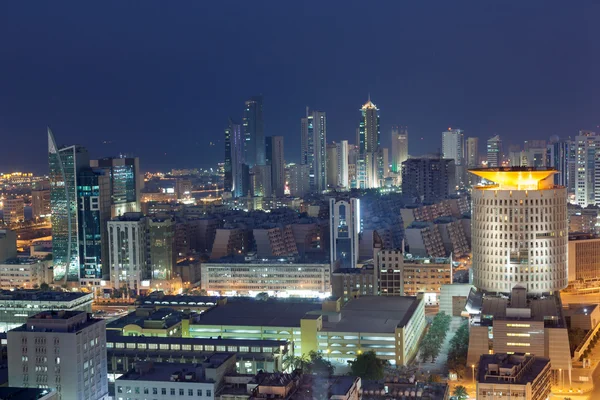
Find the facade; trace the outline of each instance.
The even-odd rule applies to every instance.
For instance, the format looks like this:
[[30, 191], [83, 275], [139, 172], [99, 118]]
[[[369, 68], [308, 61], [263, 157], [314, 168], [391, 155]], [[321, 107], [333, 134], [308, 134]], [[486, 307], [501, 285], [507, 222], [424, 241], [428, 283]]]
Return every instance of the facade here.
[[349, 189], [348, 155], [349, 149], [347, 140], [342, 140], [336, 143], [336, 158], [337, 156], [336, 164], [337, 180], [337, 184], [340, 188]]
[[274, 261], [239, 263], [202, 263], [201, 268], [201, 288], [210, 294], [251, 296], [263, 292], [276, 296], [309, 297], [323, 297], [331, 295], [330, 264], [314, 264]]
[[599, 170], [597, 163], [597, 155], [600, 144], [600, 137], [595, 132], [587, 131], [580, 131], [575, 138], [574, 150], [576, 155], [575, 164], [576, 169], [575, 184], [575, 200], [577, 204], [583, 207], [596, 204], [596, 187], [598, 186], [599, 198], [600, 200], [600, 184], [596, 185], [596, 181], [600, 181], [600, 175], [596, 178], [596, 171]]
[[309, 182], [309, 178], [310, 166], [306, 164], [292, 164], [288, 167], [289, 169], [289, 179], [288, 183], [290, 195], [297, 197], [304, 197], [310, 190]]
[[467, 167], [477, 167], [479, 164], [479, 137], [468, 137], [466, 140], [466, 154], [465, 159]]
[[83, 147], [77, 146], [58, 148], [52, 133], [48, 128], [49, 152], [49, 171], [51, 206], [52, 239], [54, 271], [55, 280], [79, 281], [80, 270], [79, 247], [79, 229], [77, 189], [77, 179], [79, 171], [85, 167], [89, 167], [89, 155]]
[[108, 185], [105, 189], [109, 198], [110, 216], [107, 216], [104, 223], [109, 219], [122, 215], [127, 212], [141, 212], [141, 189], [143, 185], [138, 157], [122, 157], [110, 158], [110, 157], [90, 161], [90, 166], [96, 170], [103, 171], [108, 180]]
[[405, 229], [405, 244], [407, 247], [409, 253], [417, 257], [444, 257], [447, 255], [438, 225], [432, 222], [417, 222], [415, 221]]
[[248, 238], [245, 230], [241, 228], [224, 228], [216, 230], [210, 258], [213, 260], [217, 260], [224, 257], [245, 254], [248, 250]]
[[0, 262], [0, 289], [13, 289], [17, 288], [30, 289], [37, 288], [43, 283], [49, 284], [53, 282], [52, 270], [50, 268], [51, 262], [41, 260], [32, 258], [13, 258]]
[[24, 201], [22, 197], [6, 197], [3, 202], [3, 214], [4, 224], [9, 225], [24, 222], [25, 219], [24, 214]]
[[256, 246], [256, 257], [261, 258], [288, 257], [293, 257], [298, 255], [298, 252], [292, 229], [290, 225], [278, 226], [264, 228], [254, 229], [253, 232], [254, 241]]
[[32, 218], [35, 220], [41, 218], [49, 217], [51, 208], [50, 207], [50, 189], [39, 189], [37, 190], [32, 190], [31, 198], [32, 206]]
[[331, 197], [329, 200], [330, 230], [330, 263], [339, 262], [341, 268], [356, 268], [359, 254], [359, 234], [361, 230], [360, 205], [360, 200], [356, 198], [352, 198], [348, 201], [344, 200], [337, 201]]
[[327, 160], [327, 183], [328, 187], [333, 188], [338, 188], [338, 171], [337, 169], [338, 165], [337, 146], [335, 142], [333, 143], [327, 144], [326, 148]]
[[595, 208], [582, 208], [578, 205], [568, 204], [569, 233], [580, 233], [597, 234], [599, 230], [598, 221], [599, 209]]
[[594, 238], [588, 236], [580, 235], [578, 236], [570, 236], [568, 243], [568, 279], [570, 285], [579, 286], [595, 285], [600, 279], [600, 239]]
[[442, 132], [442, 157], [445, 159], [450, 159], [454, 160], [456, 177], [455, 180], [457, 185], [462, 187], [464, 179], [465, 155], [465, 143], [463, 131], [460, 129], [454, 129], [448, 128], [447, 131]]
[[502, 167], [502, 142], [500, 137], [501, 136], [497, 135], [487, 140], [487, 166], [491, 168], [492, 167]]
[[391, 171], [401, 176], [402, 163], [408, 159], [408, 129], [405, 127], [399, 127], [397, 126], [392, 128], [391, 134], [392, 138], [391, 155]]
[[251, 168], [257, 165], [266, 165], [264, 126], [263, 113], [263, 100], [262, 96], [255, 96], [245, 102], [244, 112], [242, 126], [243, 124], [244, 146], [244, 159], [246, 164]]
[[314, 111], [310, 114], [307, 106], [306, 112], [306, 116], [301, 119], [301, 164], [309, 166], [309, 182], [310, 190], [319, 193], [327, 189], [327, 154], [326, 145], [327, 135], [326, 112]]
[[266, 150], [267, 164], [271, 166], [271, 185], [272, 191], [276, 197], [284, 197], [285, 181], [285, 171], [284, 148], [284, 140], [283, 136], [271, 136], [266, 138]]
[[0, 398], [6, 400], [59, 400], [58, 394], [56, 391], [48, 389], [33, 388], [13, 387], [5, 387], [0, 387]]
[[373, 265], [369, 264], [356, 268], [340, 268], [334, 271], [331, 278], [332, 282], [332, 295], [336, 298], [340, 298], [344, 304], [353, 298], [360, 296], [368, 296], [377, 295], [377, 278], [375, 274]]
[[141, 282], [151, 278], [149, 266], [147, 262], [146, 251], [146, 247], [148, 242], [146, 234], [146, 221], [141, 213], [125, 213], [123, 216], [115, 218], [107, 222], [109, 255], [108, 263], [110, 268], [110, 284], [115, 289], [119, 289], [123, 286], [127, 287], [131, 290], [136, 291], [141, 288]]
[[91, 313], [93, 296], [91, 293], [55, 292], [42, 292], [38, 290], [28, 290], [21, 289], [17, 290], [4, 290], [0, 291], [0, 332], [6, 332], [27, 322], [27, 318], [31, 317], [41, 311], [52, 310], [82, 311]]
[[369, 100], [361, 108], [361, 118], [359, 126], [358, 135], [359, 157], [357, 167], [357, 188], [377, 188], [381, 186], [381, 181], [383, 178], [383, 168], [380, 151], [380, 121], [379, 110], [374, 103], [372, 103], [369, 96]]
[[547, 145], [547, 155], [546, 166], [554, 168], [559, 172], [554, 175], [554, 184], [562, 186], [569, 187], [569, 180], [573, 178], [569, 174], [569, 169], [570, 141], [555, 141]]
[[407, 196], [419, 199], [423, 202], [435, 202], [446, 198], [452, 193], [456, 192], [456, 177], [454, 160], [431, 157], [424, 157], [420, 158], [410, 158], [402, 164], [402, 193]]
[[230, 118], [228, 127], [225, 131], [225, 161], [224, 165], [225, 175], [225, 190], [230, 190], [234, 197], [241, 197], [247, 194], [249, 189], [248, 180], [249, 171], [244, 158], [244, 144], [241, 125], [233, 122]]
[[87, 313], [78, 311], [44, 311], [28, 319], [26, 324], [9, 331], [7, 336], [10, 343], [20, 344], [8, 347], [9, 380], [11, 386], [26, 387], [30, 385], [43, 386], [49, 389], [55, 389], [58, 393], [59, 399], [68, 400], [108, 399], [108, 387], [105, 321], [91, 318]]
[[548, 293], [563, 289], [567, 286], [567, 249], [568, 245], [567, 198], [566, 187], [554, 186], [553, 175], [556, 171], [552, 169], [513, 168], [470, 169], [474, 174], [496, 184], [489, 186], [478, 186], [472, 191], [473, 214], [472, 232], [473, 274], [473, 284], [479, 289], [491, 292], [509, 293], [516, 284], [526, 288], [528, 292], [537, 294]]
[[497, 353], [492, 355], [482, 355], [478, 361], [476, 393], [477, 398], [486, 399], [495, 399], [502, 396], [527, 400], [545, 400], [550, 396], [552, 384], [550, 362], [548, 358], [522, 353], [509, 354], [505, 353]]
[[271, 171], [271, 165], [256, 165], [251, 168], [250, 173], [251, 192], [254, 197], [270, 197], [273, 193]]
[[103, 277], [102, 238], [105, 227], [103, 224], [104, 217], [101, 209], [101, 176], [95, 172], [90, 168], [84, 168], [78, 173], [77, 182], [78, 208], [77, 212], [79, 224], [78, 235], [80, 268], [79, 269], [79, 277], [82, 285], [90, 284], [96, 286], [100, 285], [100, 281]]
[[176, 255], [174, 239], [175, 233], [175, 224], [173, 220], [169, 218], [147, 217], [146, 219], [148, 247], [147, 260], [151, 276], [153, 280], [171, 280], [173, 267], [176, 263]]

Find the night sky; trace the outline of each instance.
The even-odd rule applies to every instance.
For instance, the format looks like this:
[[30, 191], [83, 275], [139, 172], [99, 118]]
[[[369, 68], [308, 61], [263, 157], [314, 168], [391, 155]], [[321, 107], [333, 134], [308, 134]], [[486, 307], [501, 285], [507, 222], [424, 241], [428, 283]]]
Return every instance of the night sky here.
[[360, 107], [369, 95], [381, 110], [382, 145], [388, 145], [391, 125], [408, 125], [412, 156], [439, 150], [442, 130], [450, 126], [463, 128], [468, 136], [479, 136], [482, 142], [493, 134], [500, 134], [506, 142], [519, 143], [524, 139], [545, 139], [552, 135], [572, 136], [580, 129], [593, 129], [600, 124], [600, 21], [600, 3], [591, 1], [259, 1], [145, 1], [78, 1], [0, 2], [0, 171], [29, 170], [40, 173], [47, 172], [46, 125], [51, 126], [59, 144], [84, 144], [95, 157], [125, 153], [140, 156], [143, 170], [212, 166], [223, 158], [222, 138], [228, 115], [241, 120], [244, 99], [253, 95], [264, 94], [265, 135], [285, 135], [286, 161], [298, 160], [300, 120], [307, 105], [328, 113], [328, 141], [346, 139], [354, 142]]

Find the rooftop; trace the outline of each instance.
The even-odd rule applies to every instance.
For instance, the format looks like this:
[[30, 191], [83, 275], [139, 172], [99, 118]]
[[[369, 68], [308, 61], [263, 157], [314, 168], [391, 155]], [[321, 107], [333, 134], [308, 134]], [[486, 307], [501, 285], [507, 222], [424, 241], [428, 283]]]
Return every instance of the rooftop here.
[[[482, 178], [494, 182], [498, 185], [495, 189], [530, 190], [550, 189], [555, 187], [551, 176], [559, 172], [555, 169], [551, 168], [517, 167], [498, 167], [496, 168], [475, 168], [469, 169], [469, 172]], [[480, 189], [490, 188], [490, 186], [476, 187]]]
[[[181, 312], [166, 307], [156, 310], [152, 309], [150, 310], [142, 308], [130, 313], [107, 324], [107, 329], [121, 329], [128, 325], [133, 324], [144, 328], [145, 321], [152, 321], [156, 323], [162, 321], [162, 328], [166, 329], [180, 323], [183, 318]], [[157, 328], [153, 324], [152, 328]]]
[[41, 399], [51, 393], [51, 389], [26, 388], [16, 387], [0, 387], [0, 400], [36, 400]]
[[211, 368], [211, 369], [218, 368], [235, 355], [233, 354], [216, 353], [205, 362], [201, 364], [173, 363], [163, 363], [145, 362], [137, 363], [134, 369], [124, 374], [116, 380], [115, 385], [118, 385], [122, 381], [145, 381], [168, 382], [172, 381], [179, 382], [214, 383], [213, 379], [207, 379], [206, 374], [206, 369]]
[[0, 302], [12, 300], [13, 301], [24, 301], [28, 302], [33, 301], [51, 301], [55, 302], [59, 301], [64, 302], [70, 302], [76, 300], [85, 298], [92, 302], [93, 295], [89, 293], [63, 292], [57, 292], [51, 291], [47, 292], [36, 290], [19, 289], [14, 291], [8, 290], [0, 290]]
[[321, 304], [313, 302], [304, 302], [282, 301], [271, 299], [264, 301], [252, 299], [246, 299], [239, 301], [229, 301], [225, 304], [221, 304], [206, 311], [201, 315], [198, 324], [203, 325], [221, 325], [254, 326], [295, 327], [300, 327], [300, 321], [307, 313], [316, 314], [320, 314], [321, 310]]
[[15, 257], [17, 258], [12, 258], [8, 259], [3, 262], [0, 262], [0, 265], [4, 264], [5, 265], [28, 265], [37, 264], [41, 262], [41, 260], [36, 258], [32, 258], [26, 257], [27, 258], [19, 257]]
[[550, 364], [550, 360], [547, 358], [526, 355], [522, 353], [509, 354], [501, 353], [490, 355], [484, 355], [480, 356], [477, 378], [478, 383], [509, 384], [525, 385], [534, 381], [546, 367]]
[[177, 295], [165, 295], [160, 292], [154, 292], [155, 294], [137, 299], [136, 303], [140, 305], [178, 305], [201, 306], [213, 306], [222, 298], [214, 296]]

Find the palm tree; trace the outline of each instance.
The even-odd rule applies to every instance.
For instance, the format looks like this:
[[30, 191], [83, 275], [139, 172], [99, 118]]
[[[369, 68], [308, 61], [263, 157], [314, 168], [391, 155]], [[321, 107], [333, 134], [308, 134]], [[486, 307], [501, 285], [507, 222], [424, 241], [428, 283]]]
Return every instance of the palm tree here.
[[284, 371], [293, 370], [299, 369], [304, 370], [306, 366], [311, 362], [305, 354], [300, 356], [296, 356], [292, 354], [286, 354], [282, 361], [282, 367]]
[[458, 386], [456, 386], [453, 392], [453, 395], [457, 397], [459, 400], [463, 400], [467, 398], [468, 397], [468, 393], [466, 388], [464, 386], [460, 385]]

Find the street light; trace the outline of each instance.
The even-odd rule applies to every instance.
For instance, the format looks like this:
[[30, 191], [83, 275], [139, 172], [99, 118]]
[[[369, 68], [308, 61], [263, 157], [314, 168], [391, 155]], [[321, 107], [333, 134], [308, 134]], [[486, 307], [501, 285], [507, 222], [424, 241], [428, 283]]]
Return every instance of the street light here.
[[475, 384], [475, 379], [474, 370], [475, 366], [473, 363], [471, 366], [472, 370], [473, 384]]
[[562, 370], [563, 369], [559, 368], [559, 378], [561, 386], [561, 390], [563, 385], [562, 382]]

